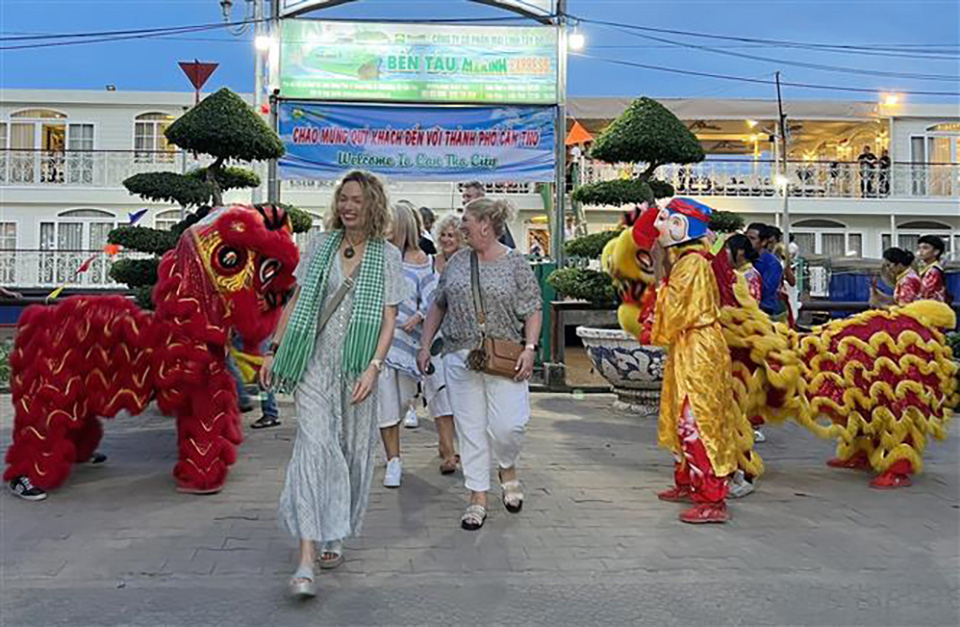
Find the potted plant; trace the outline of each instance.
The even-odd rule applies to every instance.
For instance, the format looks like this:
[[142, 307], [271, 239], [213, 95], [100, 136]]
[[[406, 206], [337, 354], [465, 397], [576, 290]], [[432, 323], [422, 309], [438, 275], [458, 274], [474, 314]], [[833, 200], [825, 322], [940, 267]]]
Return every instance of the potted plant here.
[[[210, 165], [182, 174], [171, 172], [155, 172], [135, 174], [122, 182], [129, 192], [147, 200], [158, 202], [175, 202], [184, 208], [185, 218], [168, 231], [138, 226], [121, 226], [108, 235], [109, 243], [154, 256], [148, 258], [119, 260], [111, 267], [110, 276], [115, 280], [126, 284], [136, 292], [136, 302], [143, 308], [152, 309], [151, 295], [161, 255], [175, 247], [181, 234], [208, 214], [212, 207], [223, 206], [223, 192], [234, 189], [255, 188], [261, 184], [260, 178], [253, 170], [227, 164], [232, 160], [245, 161], [265, 160], [282, 156], [285, 149], [279, 137], [239, 96], [225, 88], [209, 96], [167, 128], [164, 132], [168, 142], [185, 150], [208, 155], [215, 159]], [[312, 221], [308, 213], [290, 206], [281, 205], [290, 217], [294, 233], [309, 231]]]
[[[612, 164], [629, 163], [642, 167], [634, 178], [598, 182], [576, 188], [573, 195], [574, 201], [584, 204], [624, 207], [654, 203], [658, 199], [674, 196], [674, 189], [670, 184], [655, 178], [656, 172], [662, 165], [695, 163], [705, 159], [703, 150], [696, 138], [677, 117], [655, 100], [644, 97], [637, 100], [598, 137], [590, 152], [591, 158]], [[593, 366], [613, 387], [617, 395], [616, 406], [620, 409], [645, 415], [655, 415], [658, 410], [665, 354], [662, 348], [651, 346], [642, 346], [635, 336], [619, 328], [578, 327], [577, 333], [583, 342]], [[622, 280], [615, 281], [608, 277], [611, 286], [617, 285], [617, 294], [621, 302], [621, 320], [636, 309], [637, 286]]]

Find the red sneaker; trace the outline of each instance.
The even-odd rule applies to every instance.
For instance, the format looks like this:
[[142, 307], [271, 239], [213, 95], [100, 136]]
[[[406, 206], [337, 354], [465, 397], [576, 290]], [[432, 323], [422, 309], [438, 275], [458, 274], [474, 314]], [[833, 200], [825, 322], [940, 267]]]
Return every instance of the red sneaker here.
[[870, 466], [869, 459], [865, 456], [855, 456], [848, 459], [834, 458], [827, 461], [826, 465], [833, 468], [863, 470], [869, 470]]
[[887, 471], [878, 476], [870, 482], [870, 487], [877, 489], [894, 489], [908, 487], [912, 485], [912, 481], [908, 475]]
[[687, 502], [691, 500], [691, 494], [689, 486], [677, 486], [658, 493], [658, 498], [663, 501], [672, 502]]
[[720, 523], [725, 523], [730, 519], [725, 502], [719, 503], [709, 503], [699, 504], [683, 512], [679, 515], [679, 519], [683, 522], [693, 524]]

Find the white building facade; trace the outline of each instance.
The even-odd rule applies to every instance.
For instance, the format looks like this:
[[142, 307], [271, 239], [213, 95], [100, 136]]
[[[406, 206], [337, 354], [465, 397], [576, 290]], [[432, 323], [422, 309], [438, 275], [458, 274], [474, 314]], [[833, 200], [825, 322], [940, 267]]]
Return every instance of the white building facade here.
[[[0, 104], [0, 285], [29, 288], [68, 284], [89, 287], [109, 287], [109, 258], [99, 258], [83, 273], [76, 272], [84, 261], [102, 250], [109, 230], [128, 222], [128, 214], [147, 209], [140, 225], [168, 228], [181, 219], [181, 207], [142, 201], [125, 191], [121, 181], [135, 173], [165, 170], [183, 172], [196, 161], [166, 143], [162, 130], [192, 105], [192, 93], [4, 90]], [[912, 249], [921, 233], [943, 235], [952, 251], [960, 250], [960, 118], [955, 107], [928, 105], [884, 107], [867, 103], [805, 102], [788, 105], [790, 130], [787, 191], [792, 230], [805, 253], [877, 257], [892, 241]], [[716, 208], [740, 213], [747, 220], [780, 224], [784, 190], [774, 182], [774, 146], [770, 137], [776, 116], [776, 102], [672, 100], [661, 101], [695, 132], [709, 155], [704, 164], [664, 168], [659, 175], [673, 183], [679, 194], [692, 196]], [[489, 194], [510, 196], [520, 211], [511, 227], [520, 248], [526, 252], [534, 241], [547, 248], [550, 195], [536, 185], [506, 183], [488, 186]], [[461, 206], [458, 184], [389, 183], [391, 200], [405, 199], [443, 214]], [[569, 113], [595, 134], [625, 109], [630, 99], [571, 99]], [[321, 217], [329, 206], [332, 186], [309, 181], [284, 181], [280, 199]], [[596, 164], [582, 157], [577, 161], [582, 181], [631, 176], [633, 167]], [[612, 228], [620, 220], [620, 209], [610, 207], [584, 207], [588, 231]], [[856, 160], [865, 145], [879, 157], [888, 149], [891, 167], [866, 170]], [[228, 194], [229, 201], [250, 202], [248, 190]]]

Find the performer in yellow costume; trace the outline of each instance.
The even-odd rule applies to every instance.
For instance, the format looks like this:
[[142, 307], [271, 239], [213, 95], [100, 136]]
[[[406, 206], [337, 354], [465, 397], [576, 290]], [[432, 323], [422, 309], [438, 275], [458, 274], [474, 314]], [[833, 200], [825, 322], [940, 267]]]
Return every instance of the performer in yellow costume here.
[[656, 221], [660, 244], [668, 249], [672, 264], [666, 284], [658, 292], [652, 337], [654, 343], [669, 348], [662, 389], [658, 444], [673, 451], [676, 461], [674, 487], [658, 495], [661, 500], [680, 501], [692, 499], [694, 507], [680, 514], [680, 521], [691, 523], [722, 523], [729, 519], [726, 503], [729, 476], [741, 468], [747, 468], [753, 476], [759, 474], [762, 463], [752, 451], [752, 432], [734, 397], [731, 356], [720, 325], [720, 295], [705, 240], [711, 209], [689, 199], [677, 198], [661, 211]]

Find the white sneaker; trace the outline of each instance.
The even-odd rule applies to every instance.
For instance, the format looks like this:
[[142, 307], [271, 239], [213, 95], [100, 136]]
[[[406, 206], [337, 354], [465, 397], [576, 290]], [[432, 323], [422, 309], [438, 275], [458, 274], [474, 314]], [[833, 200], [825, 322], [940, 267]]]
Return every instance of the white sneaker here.
[[754, 439], [755, 443], [762, 443], [766, 441], [764, 433], [759, 429], [754, 429]]
[[728, 494], [730, 498], [741, 498], [746, 496], [753, 492], [755, 488], [754, 484], [747, 480], [743, 471], [738, 469], [731, 478], [728, 484]]
[[384, 487], [391, 488], [396, 488], [400, 487], [402, 475], [402, 463], [401, 458], [397, 457], [388, 461], [383, 483]]
[[410, 408], [407, 413], [403, 421], [404, 428], [418, 428], [419, 422], [417, 414], [415, 408]]

